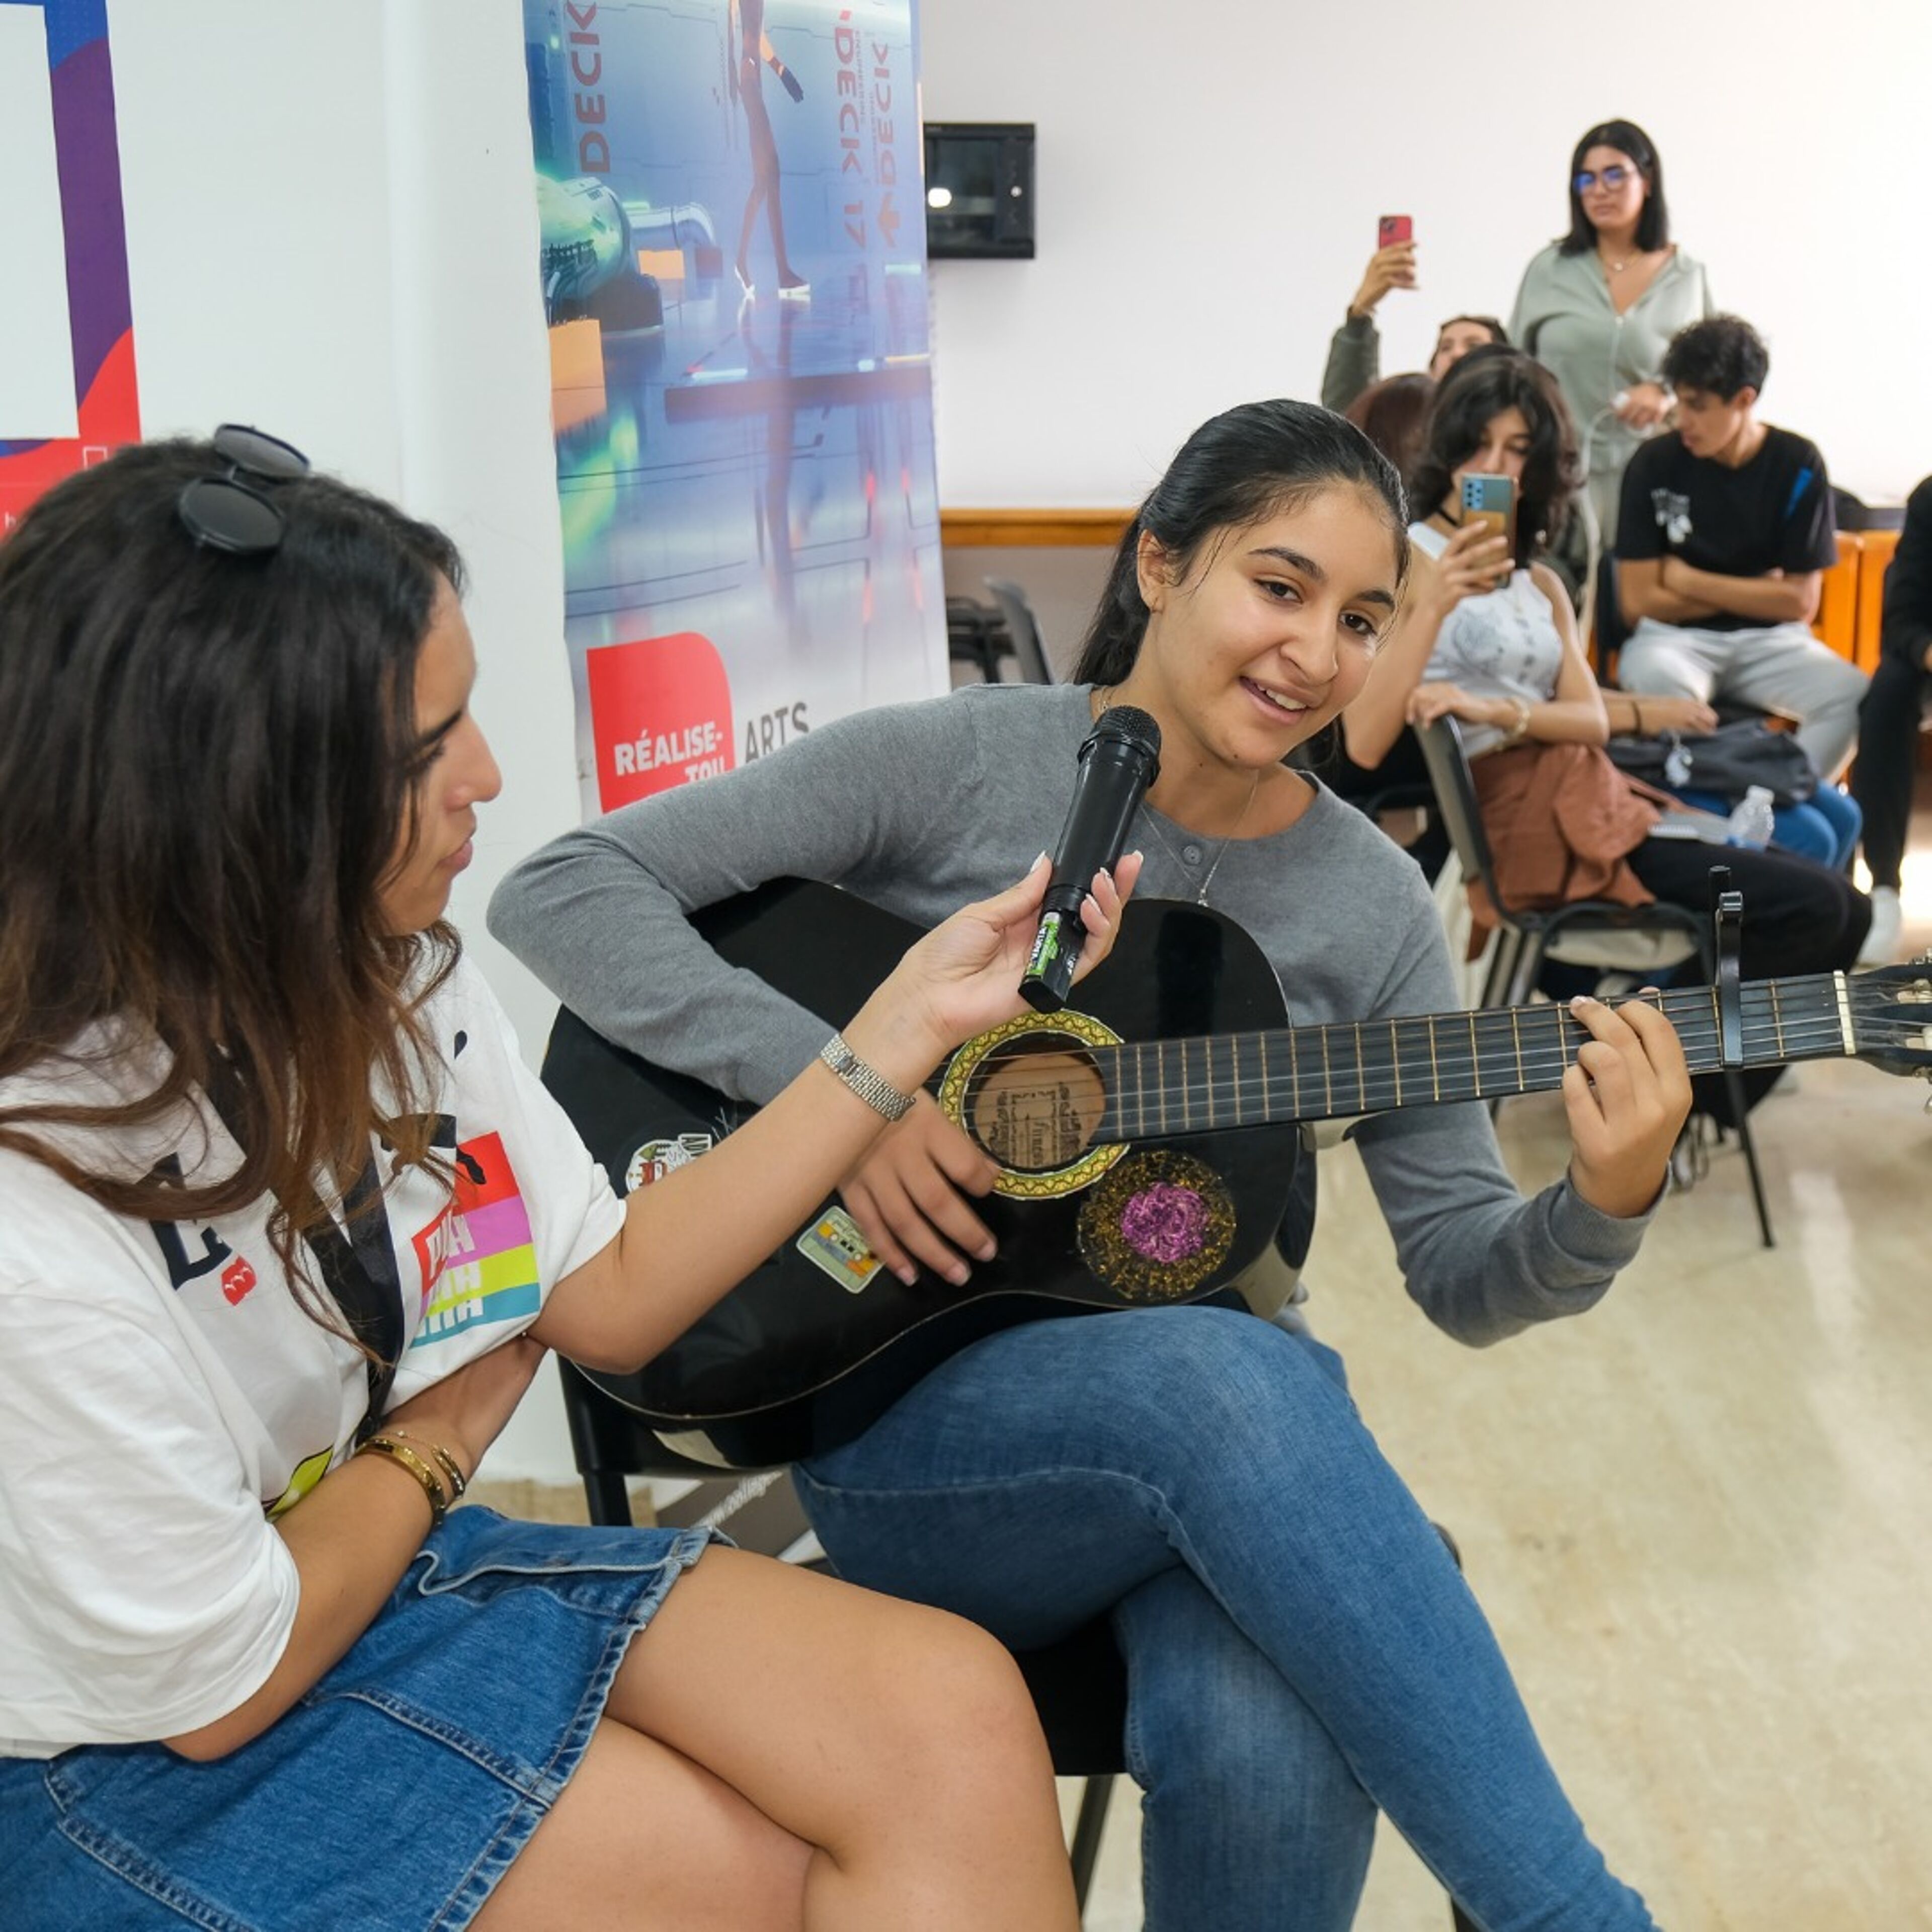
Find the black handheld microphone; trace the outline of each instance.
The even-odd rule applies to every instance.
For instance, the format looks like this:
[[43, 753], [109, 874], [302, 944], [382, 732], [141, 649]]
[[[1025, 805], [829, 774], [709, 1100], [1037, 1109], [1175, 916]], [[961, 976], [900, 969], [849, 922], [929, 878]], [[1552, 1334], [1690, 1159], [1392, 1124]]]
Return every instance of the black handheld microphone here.
[[1113, 869], [1120, 856], [1130, 824], [1147, 790], [1159, 776], [1160, 728], [1153, 716], [1132, 706], [1115, 706], [1105, 711], [1079, 749], [1079, 769], [1072, 802], [1058, 844], [1036, 940], [1018, 989], [1028, 1004], [1042, 1012], [1058, 1012], [1065, 1005], [1085, 936], [1079, 913], [1096, 871]]

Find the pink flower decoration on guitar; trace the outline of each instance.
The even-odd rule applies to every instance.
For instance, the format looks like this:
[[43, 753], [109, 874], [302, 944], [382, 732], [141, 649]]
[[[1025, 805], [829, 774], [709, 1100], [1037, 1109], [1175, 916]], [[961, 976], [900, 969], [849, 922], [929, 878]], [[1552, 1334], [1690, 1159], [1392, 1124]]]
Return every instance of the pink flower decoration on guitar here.
[[1142, 1257], [1163, 1264], [1172, 1264], [1197, 1254], [1206, 1243], [1209, 1210], [1198, 1193], [1191, 1188], [1159, 1181], [1131, 1197], [1120, 1214], [1120, 1233], [1130, 1246]]
[[1226, 1184], [1213, 1168], [1192, 1154], [1154, 1146], [1127, 1154], [1107, 1172], [1088, 1194], [1078, 1211], [1078, 1238], [1080, 1255], [1093, 1277], [1128, 1304], [1170, 1303], [1188, 1298], [1215, 1276], [1230, 1254], [1238, 1216]]

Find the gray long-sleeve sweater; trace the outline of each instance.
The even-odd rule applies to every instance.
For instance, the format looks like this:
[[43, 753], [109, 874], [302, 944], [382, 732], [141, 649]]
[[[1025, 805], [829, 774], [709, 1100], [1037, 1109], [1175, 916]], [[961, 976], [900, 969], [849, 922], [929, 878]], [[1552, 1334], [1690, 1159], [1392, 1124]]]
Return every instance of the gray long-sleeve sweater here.
[[[729, 775], [657, 795], [559, 838], [504, 880], [490, 906], [490, 928], [589, 1024], [618, 1042], [740, 1097], [763, 1102], [808, 1064], [825, 1040], [824, 1023], [748, 974], [728, 970], [686, 922], [687, 912], [784, 874], [828, 881], [924, 926], [1017, 879], [1060, 826], [1091, 712], [1084, 686], [976, 686], [937, 700], [868, 711], [834, 722]], [[1296, 1025], [1447, 1010], [1459, 1004], [1438, 922], [1420, 870], [1366, 819], [1323, 789], [1299, 821], [1284, 832], [1215, 848], [1144, 806], [1131, 838], [1147, 855], [1140, 896], [1192, 898], [1211, 866], [1210, 902], [1250, 931], [1274, 965]], [[1478, 1345], [1592, 1305], [1638, 1248], [1642, 1223], [1604, 1216], [1562, 1182], [1525, 1202], [1504, 1169], [1485, 1108], [1468, 1103], [1412, 1108], [1364, 1121], [1356, 1136], [1412, 1296], [1448, 1333]]]

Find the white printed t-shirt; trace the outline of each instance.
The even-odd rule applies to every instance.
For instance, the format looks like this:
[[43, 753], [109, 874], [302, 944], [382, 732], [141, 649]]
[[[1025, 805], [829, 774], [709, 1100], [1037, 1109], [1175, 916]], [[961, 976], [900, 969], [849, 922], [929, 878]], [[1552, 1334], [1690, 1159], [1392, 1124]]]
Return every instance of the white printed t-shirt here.
[[[47, 1756], [76, 1744], [145, 1742], [197, 1728], [233, 1709], [267, 1680], [290, 1636], [298, 1590], [293, 1560], [268, 1519], [308, 1490], [348, 1448], [368, 1401], [364, 1358], [301, 1312], [267, 1237], [268, 1202], [217, 1223], [149, 1223], [110, 1214], [34, 1160], [0, 1149], [0, 1756]], [[398, 1404], [531, 1324], [553, 1286], [615, 1239], [624, 1210], [560, 1108], [523, 1064], [506, 1018], [481, 976], [461, 962], [423, 1010], [437, 1055], [435, 1145], [458, 1169], [456, 1192], [417, 1167], [395, 1178], [387, 1150], [377, 1150], [406, 1340], [389, 1401]], [[88, 1166], [142, 1175], [170, 1156], [198, 1178], [233, 1166], [239, 1150], [206, 1108], [148, 1130], [86, 1142]], [[102, 1074], [66, 1066], [57, 1090], [98, 1097]], [[0, 1105], [47, 1088], [32, 1073], [0, 1084]]]

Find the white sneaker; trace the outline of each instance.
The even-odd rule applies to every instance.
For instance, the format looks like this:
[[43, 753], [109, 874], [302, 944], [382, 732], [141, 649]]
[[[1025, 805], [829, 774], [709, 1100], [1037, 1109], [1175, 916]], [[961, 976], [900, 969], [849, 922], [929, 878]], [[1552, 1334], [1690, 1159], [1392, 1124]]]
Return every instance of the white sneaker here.
[[1896, 888], [1876, 886], [1871, 891], [1872, 920], [1868, 933], [1857, 957], [1857, 964], [1868, 968], [1892, 964], [1900, 943], [1902, 924], [1902, 910], [1900, 894]]

